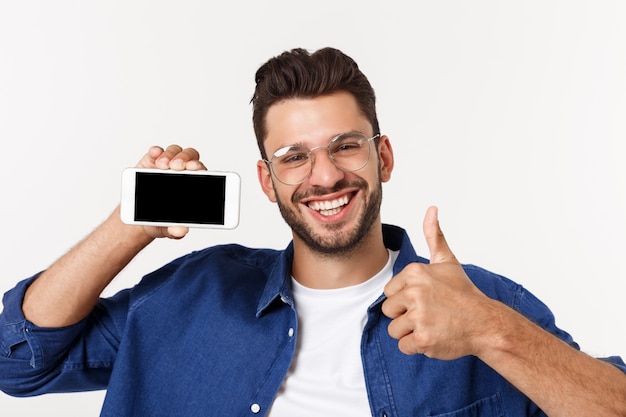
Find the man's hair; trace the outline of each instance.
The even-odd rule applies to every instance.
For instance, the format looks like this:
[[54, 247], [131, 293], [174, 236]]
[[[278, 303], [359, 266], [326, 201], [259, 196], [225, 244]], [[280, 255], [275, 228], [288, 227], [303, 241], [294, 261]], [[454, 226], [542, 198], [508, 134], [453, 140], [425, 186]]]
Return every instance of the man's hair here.
[[363, 114], [371, 123], [374, 135], [380, 133], [376, 112], [374, 91], [365, 75], [361, 72], [354, 60], [337, 49], [331, 48], [324, 48], [311, 53], [304, 49], [297, 48], [272, 58], [258, 69], [255, 76], [256, 88], [252, 99], [253, 109], [253, 125], [258, 145], [262, 158], [267, 158], [264, 148], [264, 141], [267, 134], [266, 117], [269, 109], [272, 105], [284, 100], [295, 98], [313, 98], [342, 91], [352, 94], [355, 98], [358, 106]]

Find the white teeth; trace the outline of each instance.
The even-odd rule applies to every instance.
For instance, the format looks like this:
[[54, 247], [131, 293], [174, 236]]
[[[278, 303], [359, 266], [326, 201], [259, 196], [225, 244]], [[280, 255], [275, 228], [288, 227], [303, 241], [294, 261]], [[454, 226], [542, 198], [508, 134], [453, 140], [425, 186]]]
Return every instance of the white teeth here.
[[335, 214], [339, 212], [341, 207], [347, 204], [349, 200], [347, 195], [342, 197], [331, 201], [315, 201], [308, 204], [309, 208], [313, 210], [319, 211], [321, 215], [329, 216]]

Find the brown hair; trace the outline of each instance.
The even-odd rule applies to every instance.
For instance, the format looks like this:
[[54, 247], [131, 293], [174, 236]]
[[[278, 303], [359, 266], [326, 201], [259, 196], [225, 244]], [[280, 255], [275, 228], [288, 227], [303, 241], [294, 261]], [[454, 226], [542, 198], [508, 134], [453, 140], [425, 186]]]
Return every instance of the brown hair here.
[[258, 69], [255, 76], [256, 88], [251, 102], [253, 106], [253, 125], [258, 145], [262, 158], [266, 158], [264, 147], [264, 140], [267, 133], [265, 121], [268, 110], [274, 104], [283, 100], [293, 98], [312, 98], [341, 91], [348, 92], [354, 96], [359, 107], [372, 126], [374, 134], [380, 133], [376, 112], [374, 91], [365, 75], [361, 72], [354, 60], [337, 49], [331, 48], [324, 48], [311, 53], [304, 49], [297, 48], [270, 59]]

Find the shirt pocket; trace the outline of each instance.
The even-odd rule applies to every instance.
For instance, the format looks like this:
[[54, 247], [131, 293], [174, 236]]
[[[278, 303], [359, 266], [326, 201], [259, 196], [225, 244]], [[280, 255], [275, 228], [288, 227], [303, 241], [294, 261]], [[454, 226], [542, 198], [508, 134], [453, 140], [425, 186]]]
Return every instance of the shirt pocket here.
[[481, 399], [463, 408], [453, 411], [441, 414], [429, 415], [426, 417], [505, 417], [502, 405], [501, 395], [498, 393], [493, 396]]

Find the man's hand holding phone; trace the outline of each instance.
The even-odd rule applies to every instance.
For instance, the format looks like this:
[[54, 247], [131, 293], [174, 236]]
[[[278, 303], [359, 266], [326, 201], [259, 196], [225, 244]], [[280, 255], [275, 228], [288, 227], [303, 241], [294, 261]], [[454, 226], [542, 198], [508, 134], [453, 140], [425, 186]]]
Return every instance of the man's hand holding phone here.
[[[183, 149], [181, 146], [173, 144], [164, 149], [158, 146], [152, 146], [136, 165], [137, 168], [159, 169], [180, 171], [187, 170], [195, 171], [208, 169], [200, 160], [199, 152], [193, 148], [187, 148]], [[147, 233], [152, 237], [156, 238], [165, 237], [175, 239], [179, 239], [185, 236], [189, 230], [187, 226], [144, 226]], [[176, 198], [176, 196], [170, 196], [164, 195], [160, 198]]]
[[121, 218], [124, 223], [143, 226], [150, 237], [182, 238], [188, 233], [189, 227], [197, 227], [231, 229], [237, 226], [239, 220], [240, 176], [233, 172], [208, 171], [200, 160], [198, 151], [192, 148], [184, 149], [177, 145], [171, 145], [166, 149], [152, 146], [135, 168], [126, 169], [122, 174]]

